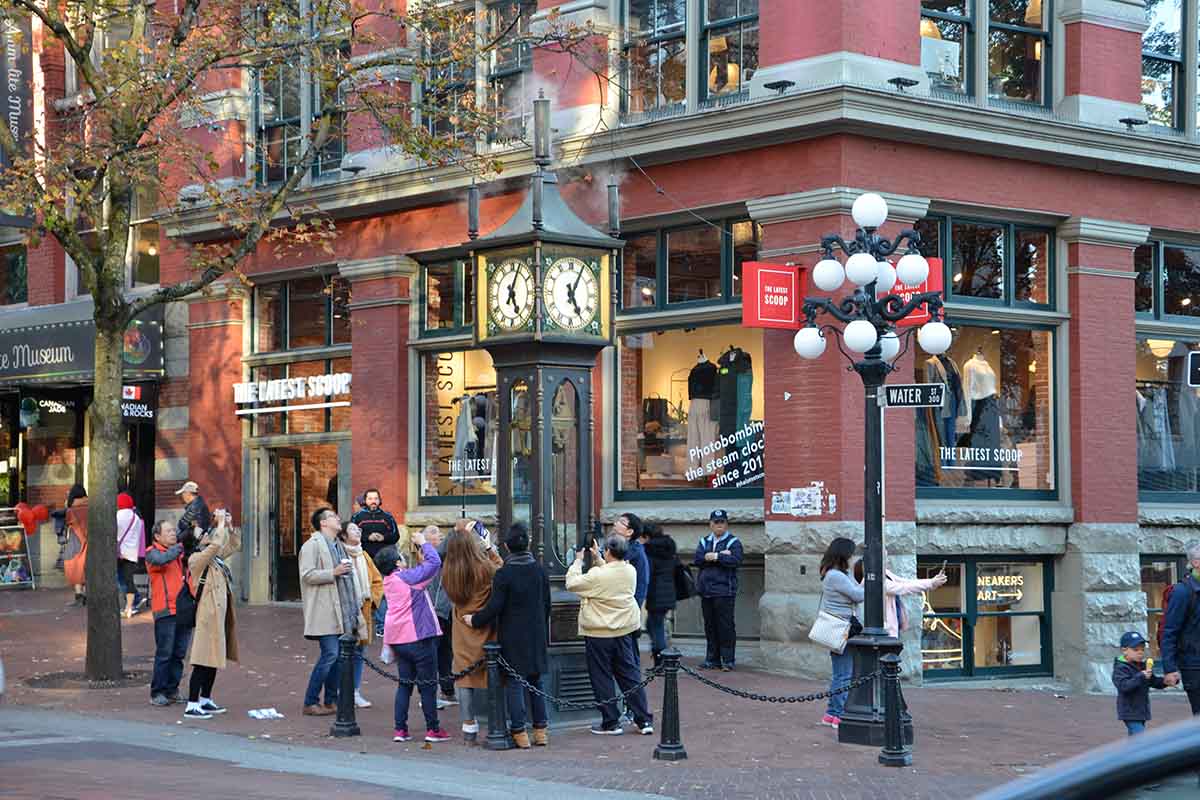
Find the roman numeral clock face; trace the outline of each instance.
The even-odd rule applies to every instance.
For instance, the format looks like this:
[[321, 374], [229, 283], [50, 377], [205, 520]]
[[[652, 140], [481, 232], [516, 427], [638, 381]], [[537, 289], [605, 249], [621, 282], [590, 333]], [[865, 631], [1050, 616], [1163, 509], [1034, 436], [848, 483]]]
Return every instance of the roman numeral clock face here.
[[595, 268], [581, 259], [569, 256], [556, 259], [549, 266], [543, 280], [543, 300], [547, 315], [556, 326], [566, 331], [599, 334], [598, 310], [599, 306], [599, 286]]
[[490, 319], [502, 331], [512, 331], [522, 329], [528, 324], [533, 312], [535, 294], [533, 274], [530, 268], [524, 261], [517, 259], [505, 259], [492, 273], [489, 280], [489, 293]]

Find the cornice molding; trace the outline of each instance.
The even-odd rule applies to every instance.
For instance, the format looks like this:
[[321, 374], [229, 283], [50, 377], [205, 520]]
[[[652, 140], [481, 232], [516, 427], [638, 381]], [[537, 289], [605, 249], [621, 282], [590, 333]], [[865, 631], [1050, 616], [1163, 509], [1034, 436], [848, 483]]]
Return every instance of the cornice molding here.
[[1150, 230], [1149, 226], [1084, 217], [1071, 217], [1060, 225], [1057, 232], [1060, 239], [1070, 244], [1075, 243], [1090, 245], [1125, 247], [1132, 249], [1144, 243], [1148, 240]]
[[1138, 274], [1137, 272], [1095, 267], [1077, 266], [1079, 267], [1068, 267], [1066, 271], [1068, 276], [1073, 275], [1081, 275], [1095, 277], [1126, 279], [1132, 280], [1137, 278]]
[[[746, 205], [751, 218], [760, 223], [765, 224], [809, 219], [850, 213], [854, 202], [858, 197], [871, 190], [845, 187], [830, 187], [797, 193], [759, 198], [747, 201]], [[910, 223], [926, 216], [930, 203], [929, 199], [883, 192], [879, 192], [888, 204], [888, 218], [889, 222]]]
[[1142, 34], [1148, 27], [1143, 0], [1060, 0], [1059, 19], [1065, 25], [1080, 23], [1087, 23]]
[[409, 277], [419, 273], [419, 264], [410, 257], [403, 255], [388, 255], [377, 257], [340, 263], [337, 268], [340, 275], [353, 283], [360, 281], [394, 277]]

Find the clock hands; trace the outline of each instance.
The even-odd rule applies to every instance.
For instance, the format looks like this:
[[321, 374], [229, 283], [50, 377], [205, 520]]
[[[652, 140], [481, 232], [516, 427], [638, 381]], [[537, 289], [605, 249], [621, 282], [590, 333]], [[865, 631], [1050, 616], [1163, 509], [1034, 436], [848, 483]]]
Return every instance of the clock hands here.
[[583, 316], [576, 298], [576, 292], [582, 280], [583, 275], [583, 271], [582, 267], [579, 271], [574, 284], [568, 288], [568, 298], [574, 308], [577, 315]]
[[515, 284], [517, 279], [515, 275], [513, 279], [508, 286], [507, 298], [506, 302], [512, 306], [515, 310], [519, 310], [518, 304], [516, 298]]

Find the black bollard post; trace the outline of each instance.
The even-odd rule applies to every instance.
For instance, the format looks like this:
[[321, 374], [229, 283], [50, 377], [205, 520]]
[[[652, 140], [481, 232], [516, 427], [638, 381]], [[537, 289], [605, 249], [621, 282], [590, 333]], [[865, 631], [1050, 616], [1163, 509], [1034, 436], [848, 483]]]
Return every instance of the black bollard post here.
[[353, 673], [353, 652], [357, 642], [356, 636], [353, 633], [340, 637], [338, 662], [339, 674], [339, 689], [336, 720], [331, 729], [331, 736], [340, 738], [360, 736], [360, 729], [356, 721], [354, 678]]
[[486, 747], [490, 750], [506, 750], [514, 747], [507, 730], [506, 708], [503, 690], [503, 683], [499, 662], [502, 646], [497, 642], [486, 642], [484, 646], [487, 672], [488, 690], [488, 728]]
[[880, 763], [887, 766], [900, 767], [912, 765], [912, 753], [905, 740], [901, 715], [900, 668], [901, 661], [899, 655], [891, 651], [879, 659], [883, 677], [884, 705], [885, 710], [884, 731], [884, 746], [878, 758]]
[[661, 733], [660, 743], [656, 746], [652, 757], [657, 760], [678, 761], [687, 759], [687, 754], [681, 741], [679, 714], [678, 677], [681, 654], [677, 649], [671, 647], [661, 653], [662, 662], [664, 670], [664, 682]]

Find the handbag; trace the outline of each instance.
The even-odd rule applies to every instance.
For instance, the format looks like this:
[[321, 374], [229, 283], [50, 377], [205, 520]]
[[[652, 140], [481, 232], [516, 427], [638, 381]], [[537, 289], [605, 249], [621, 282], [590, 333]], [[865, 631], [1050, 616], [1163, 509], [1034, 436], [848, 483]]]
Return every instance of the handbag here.
[[690, 568], [676, 558], [674, 569], [674, 580], [675, 596], [677, 601], [681, 601], [686, 600], [696, 595], [696, 590], [695, 579]]
[[196, 624], [196, 616], [198, 604], [202, 596], [209, 567], [206, 567], [198, 583], [197, 593], [193, 597], [188, 581], [184, 580], [176, 599], [176, 628], [194, 628]]
[[822, 587], [817, 614], [809, 632], [810, 640], [825, 647], [838, 654], [843, 653], [850, 633], [850, 620], [837, 617], [823, 610], [823, 599], [824, 591]]

